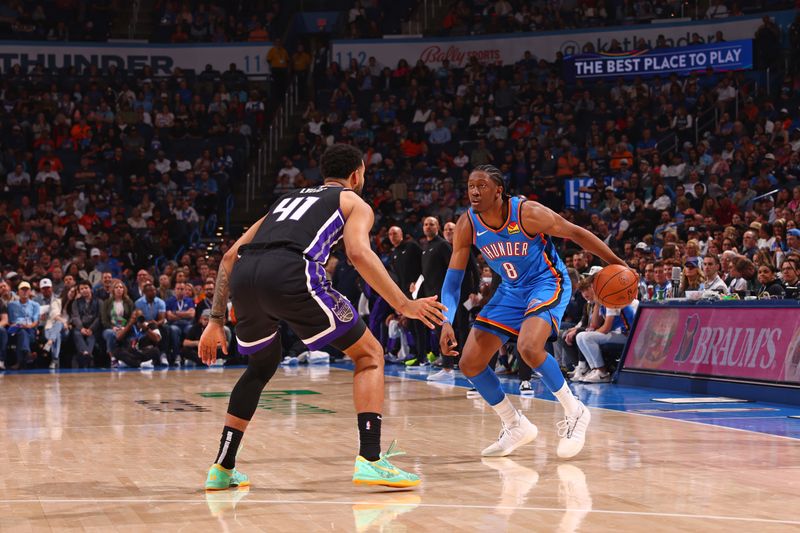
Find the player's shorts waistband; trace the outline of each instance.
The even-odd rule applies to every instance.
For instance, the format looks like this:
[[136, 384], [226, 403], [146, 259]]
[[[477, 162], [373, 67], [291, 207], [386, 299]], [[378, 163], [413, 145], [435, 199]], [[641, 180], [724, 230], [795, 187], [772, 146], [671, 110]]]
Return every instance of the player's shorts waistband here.
[[255, 253], [267, 251], [272, 250], [281, 250], [293, 252], [295, 251], [288, 248], [283, 244], [279, 243], [248, 243], [239, 247], [238, 251], [240, 255], [246, 253]]

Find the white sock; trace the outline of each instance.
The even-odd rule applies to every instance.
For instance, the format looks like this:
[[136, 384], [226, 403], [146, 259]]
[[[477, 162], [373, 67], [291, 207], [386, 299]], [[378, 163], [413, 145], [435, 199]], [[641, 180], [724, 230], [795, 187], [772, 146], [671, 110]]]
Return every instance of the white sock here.
[[506, 426], [512, 426], [517, 425], [519, 413], [506, 395], [501, 402], [493, 406], [492, 407]]
[[573, 415], [577, 413], [580, 408], [580, 403], [571, 391], [566, 382], [565, 382], [559, 390], [553, 393], [558, 401], [561, 403], [567, 415]]

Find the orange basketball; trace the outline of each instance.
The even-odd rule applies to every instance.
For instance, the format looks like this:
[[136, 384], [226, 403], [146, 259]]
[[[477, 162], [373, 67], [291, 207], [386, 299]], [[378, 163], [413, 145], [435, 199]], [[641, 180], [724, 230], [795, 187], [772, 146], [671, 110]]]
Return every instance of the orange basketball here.
[[621, 308], [630, 304], [638, 295], [638, 285], [639, 279], [637, 273], [627, 267], [615, 264], [607, 266], [595, 275], [593, 282], [593, 289], [598, 299], [604, 306], [612, 308]]

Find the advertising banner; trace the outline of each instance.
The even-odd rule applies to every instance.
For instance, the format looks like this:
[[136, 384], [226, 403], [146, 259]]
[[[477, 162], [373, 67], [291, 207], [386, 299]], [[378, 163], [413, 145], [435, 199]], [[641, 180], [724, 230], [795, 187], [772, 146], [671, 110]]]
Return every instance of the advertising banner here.
[[682, 307], [641, 306], [632, 338], [628, 345], [623, 370], [646, 370], [669, 374], [727, 378], [800, 386], [800, 314], [797, 307], [701, 306]]
[[[691, 42], [692, 34], [697, 33], [702, 43], [715, 43], [715, 32], [721, 31], [726, 41], [753, 39], [756, 31], [762, 24], [761, 15], [716, 20], [627, 26], [610, 29], [586, 29], [555, 32], [541, 32], [517, 34], [452, 38], [417, 38], [338, 40], [332, 42], [332, 60], [345, 67], [355, 58], [360, 65], [366, 64], [369, 58], [374, 56], [380, 65], [396, 68], [399, 59], [405, 59], [412, 67], [420, 59], [430, 67], [439, 67], [446, 58], [452, 67], [464, 67], [473, 56], [483, 63], [514, 63], [522, 59], [527, 50], [536, 58], [554, 61], [559, 51], [565, 56], [581, 54], [586, 44], [592, 44], [596, 53], [607, 53], [613, 41], [618, 42], [624, 52], [633, 52], [641, 38], [645, 40], [650, 48], [654, 48], [659, 35], [664, 35], [667, 46], [673, 48], [687, 46]], [[781, 27], [788, 26], [794, 18], [794, 10], [769, 13]]]
[[564, 72], [567, 79], [593, 79], [626, 76], [653, 76], [671, 74], [686, 74], [706, 70], [709, 66], [715, 71], [726, 71], [751, 69], [753, 61], [752, 40], [740, 40], [736, 41], [685, 47], [637, 51], [623, 54], [583, 54], [567, 58], [564, 65]]
[[155, 76], [168, 76], [174, 68], [193, 69], [199, 73], [209, 64], [216, 70], [221, 72], [228, 70], [230, 63], [234, 63], [249, 76], [264, 76], [270, 72], [266, 57], [272, 43], [232, 43], [155, 45], [139, 43], [63, 43], [19, 41], [0, 41], [0, 70], [4, 73], [9, 71], [13, 65], [18, 64], [27, 72], [40, 63], [50, 69], [74, 66], [80, 69], [93, 65], [103, 69], [115, 64], [120, 70], [138, 70], [145, 66], [151, 67]]
[[[570, 209], [586, 209], [589, 205], [592, 195], [590, 192], [581, 192], [580, 189], [584, 187], [589, 187], [594, 185], [594, 178], [568, 178], [564, 180], [565, 193], [564, 198], [566, 207]], [[613, 181], [613, 176], [606, 176], [604, 179], [606, 185], [611, 185]]]

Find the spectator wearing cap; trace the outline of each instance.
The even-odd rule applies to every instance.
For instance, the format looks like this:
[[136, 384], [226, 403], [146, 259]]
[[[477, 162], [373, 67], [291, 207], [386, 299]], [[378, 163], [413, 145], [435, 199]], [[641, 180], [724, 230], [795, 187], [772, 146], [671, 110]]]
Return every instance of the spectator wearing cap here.
[[44, 278], [39, 281], [39, 293], [34, 300], [40, 305], [40, 323], [44, 323], [44, 333], [46, 341], [43, 347], [44, 351], [50, 353], [51, 357], [50, 369], [55, 369], [59, 367], [59, 360], [62, 340], [66, 336], [67, 326], [66, 318], [62, 316], [62, 300], [54, 294], [52, 281], [48, 278]]
[[712, 253], [703, 257], [703, 273], [705, 277], [705, 281], [701, 285], [699, 290], [717, 292], [724, 295], [729, 294], [729, 288], [719, 275], [721, 265], [718, 257]]
[[787, 254], [793, 253], [800, 254], [800, 229], [794, 228], [787, 230], [786, 235]]
[[16, 361], [14, 369], [24, 367], [31, 362], [31, 355], [36, 338], [41, 313], [39, 304], [31, 299], [31, 284], [23, 280], [17, 287], [18, 299], [9, 303], [8, 307], [9, 323], [9, 336], [16, 341]]
[[90, 250], [90, 262], [93, 268], [88, 274], [88, 278], [87, 278], [93, 287], [97, 286], [98, 284], [102, 282], [104, 270], [101, 260], [101, 253], [99, 249], [95, 247]]
[[688, 257], [684, 262], [684, 266], [681, 277], [678, 294], [679, 297], [685, 297], [687, 291], [695, 291], [700, 290], [705, 280], [703, 272], [700, 268], [700, 261], [698, 257]]
[[91, 286], [87, 280], [81, 280], [78, 284], [78, 295], [72, 307], [71, 322], [74, 330], [73, 338], [78, 358], [78, 366], [85, 369], [91, 365], [96, 341], [95, 336], [100, 327], [100, 308], [99, 301], [93, 297]]

